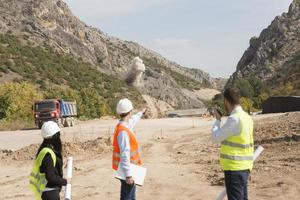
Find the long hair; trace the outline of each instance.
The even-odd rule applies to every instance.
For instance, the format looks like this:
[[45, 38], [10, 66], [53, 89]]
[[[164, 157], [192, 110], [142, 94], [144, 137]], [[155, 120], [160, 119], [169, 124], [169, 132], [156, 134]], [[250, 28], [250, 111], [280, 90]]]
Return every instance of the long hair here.
[[56, 155], [62, 159], [62, 143], [60, 137], [60, 132], [57, 132], [55, 135], [50, 138], [44, 139], [42, 143], [39, 148], [37, 153], [36, 156], [37, 157], [41, 150], [46, 147], [50, 148], [54, 151]]

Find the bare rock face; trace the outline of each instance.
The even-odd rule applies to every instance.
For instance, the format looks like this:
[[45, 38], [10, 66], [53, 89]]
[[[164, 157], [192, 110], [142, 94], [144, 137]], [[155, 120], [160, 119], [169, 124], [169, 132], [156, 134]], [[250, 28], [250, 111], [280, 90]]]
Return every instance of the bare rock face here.
[[227, 84], [227, 86], [231, 85], [238, 80], [246, 78], [250, 76], [255, 76], [265, 83], [273, 89], [289, 81], [296, 86], [295, 84], [299, 84], [300, 76], [300, 0], [294, 0], [290, 6], [288, 13], [284, 13], [280, 16], [277, 16], [269, 26], [261, 32], [260, 37], [252, 37], [250, 40], [250, 45], [241, 58], [237, 66], [236, 72], [232, 75]]
[[[26, 40], [34, 45], [48, 45], [56, 49], [58, 52], [71, 54], [84, 60], [92, 64], [97, 69], [102, 72], [115, 76], [124, 80], [138, 88], [141, 94], [148, 95], [154, 98], [165, 102], [175, 108], [191, 108], [204, 106], [200, 99], [192, 99], [182, 91], [183, 87], [178, 81], [174, 75], [174, 73], [181, 75], [188, 81], [196, 81], [200, 88], [220, 88], [220, 82], [212, 77], [208, 74], [198, 69], [191, 69], [183, 67], [174, 62], [168, 60], [157, 53], [146, 48], [134, 42], [121, 40], [117, 38], [109, 36], [103, 32], [87, 25], [74, 16], [63, 1], [59, 0], [0, 0], [0, 33], [10, 33], [15, 35], [22, 39], [26, 38]], [[134, 57], [140, 57], [144, 62], [147, 60], [146, 69], [144, 74], [142, 64], [132, 64], [132, 60], [137, 63], [141, 62]], [[161, 67], [165, 70], [156, 70]], [[187, 88], [192, 92], [192, 89]]]
[[148, 110], [150, 114], [148, 117], [151, 118], [158, 118], [163, 117], [165, 116], [167, 111], [171, 110], [175, 109], [174, 108], [165, 102], [154, 98], [150, 96], [147, 95], [143, 95], [144, 100], [146, 101], [148, 106]]
[[[0, 0], [0, 18], [2, 17], [1, 21], [8, 26], [8, 30], [15, 35], [19, 35], [21, 36], [26, 35], [29, 41], [37, 45], [41, 45], [46, 44], [51, 46], [63, 53], [71, 53], [95, 65], [99, 65], [99, 69], [110, 70], [110, 63], [108, 58], [108, 54], [104, 36], [106, 35], [100, 31], [93, 28], [89, 27], [72, 15], [66, 4], [62, 1], [58, 0], [40, 0], [36, 1], [32, 0], [20, 0], [22, 1], [14, 0], [10, 1]], [[4, 30], [0, 33], [6, 33]]]
[[194, 99], [190, 96], [183, 92], [182, 88], [178, 85], [176, 81], [167, 73], [163, 71], [158, 71], [150, 69], [147, 73], [149, 73], [148, 74], [147, 78], [146, 75], [143, 80], [143, 84], [142, 86], [138, 88], [141, 93], [142, 91], [142, 94], [150, 96], [154, 98], [165, 102], [174, 108], [177, 109], [201, 108], [205, 106], [204, 105], [201, 99]]

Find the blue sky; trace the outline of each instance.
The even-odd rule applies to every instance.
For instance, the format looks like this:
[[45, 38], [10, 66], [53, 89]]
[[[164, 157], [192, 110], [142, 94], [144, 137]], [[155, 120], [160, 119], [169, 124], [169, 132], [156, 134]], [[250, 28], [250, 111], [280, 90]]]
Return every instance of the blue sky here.
[[98, 28], [112, 36], [115, 36], [125, 40], [135, 41], [186, 67], [200, 68], [215, 77], [228, 77], [235, 71], [237, 63], [246, 49], [249, 45], [249, 39], [253, 36], [258, 36], [263, 28], [267, 27], [276, 16], [288, 11], [288, 7], [292, 0], [105, 0], [64, 0], [70, 7], [74, 14], [87, 24]]

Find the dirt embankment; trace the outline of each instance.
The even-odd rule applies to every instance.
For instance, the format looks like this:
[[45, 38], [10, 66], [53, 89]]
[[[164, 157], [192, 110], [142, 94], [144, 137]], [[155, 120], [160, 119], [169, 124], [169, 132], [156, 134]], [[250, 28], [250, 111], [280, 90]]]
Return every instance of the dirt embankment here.
[[[63, 153], [64, 157], [66, 157], [72, 155], [78, 155], [76, 156], [85, 155], [86, 157], [91, 156], [98, 154], [97, 155], [110, 151], [111, 143], [111, 142], [110, 138], [99, 137], [94, 140], [90, 140], [83, 142], [75, 141], [77, 142], [67, 142], [63, 143]], [[20, 161], [33, 160], [39, 147], [39, 144], [33, 144], [29, 146], [16, 151], [6, 150], [0, 150], [0, 160], [3, 162]]]
[[296, 112], [292, 113], [287, 113], [281, 116], [276, 117], [268, 118], [264, 120], [255, 121], [255, 133], [254, 131], [256, 144], [266, 144], [279, 142], [300, 141], [300, 112]]
[[300, 195], [300, 119], [300, 112], [295, 113], [287, 113], [281, 116], [270, 118], [256, 122], [255, 135], [255, 143], [262, 145], [265, 149], [262, 155], [255, 164], [251, 184], [251, 189], [253, 193], [265, 199], [299, 199], [296, 194]]

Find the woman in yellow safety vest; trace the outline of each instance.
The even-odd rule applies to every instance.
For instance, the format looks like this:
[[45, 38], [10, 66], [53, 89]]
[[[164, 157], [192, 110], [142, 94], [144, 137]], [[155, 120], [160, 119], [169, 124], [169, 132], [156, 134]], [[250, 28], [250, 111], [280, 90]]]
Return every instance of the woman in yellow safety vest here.
[[34, 192], [36, 200], [60, 200], [60, 195], [61, 187], [67, 185], [67, 180], [63, 178], [63, 172], [62, 168], [63, 164], [62, 149], [62, 145], [60, 137], [60, 129], [56, 122], [49, 121], [44, 123], [41, 130], [41, 134], [44, 139], [38, 150], [34, 164], [33, 169], [30, 175], [30, 189]]

